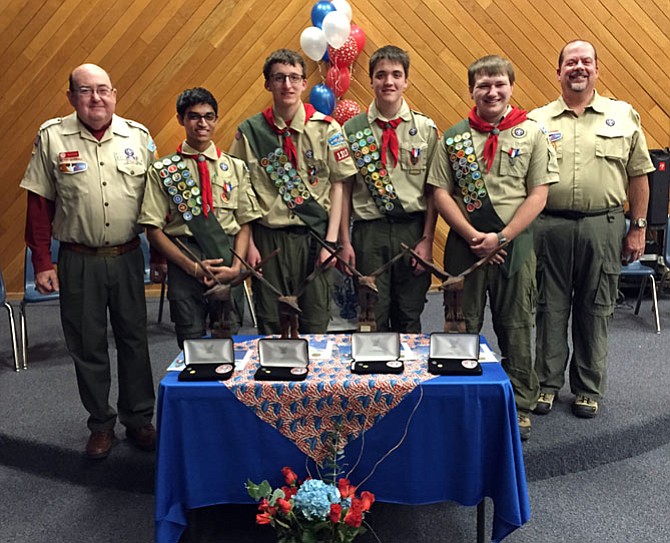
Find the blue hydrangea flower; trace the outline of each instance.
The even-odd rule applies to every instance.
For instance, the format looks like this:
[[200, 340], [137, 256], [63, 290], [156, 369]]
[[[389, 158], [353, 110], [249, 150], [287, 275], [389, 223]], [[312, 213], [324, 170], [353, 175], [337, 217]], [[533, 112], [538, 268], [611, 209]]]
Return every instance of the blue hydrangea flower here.
[[325, 520], [330, 512], [330, 505], [340, 502], [341, 496], [337, 487], [333, 485], [329, 485], [318, 479], [311, 479], [306, 481], [301, 485], [293, 499], [294, 510], [298, 511], [308, 520]]

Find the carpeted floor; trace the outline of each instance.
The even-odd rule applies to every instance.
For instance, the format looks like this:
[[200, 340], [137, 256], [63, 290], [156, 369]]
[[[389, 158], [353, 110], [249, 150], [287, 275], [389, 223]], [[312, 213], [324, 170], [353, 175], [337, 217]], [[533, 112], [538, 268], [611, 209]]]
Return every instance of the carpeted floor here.
[[[569, 413], [570, 394], [563, 390], [560, 404], [548, 417], [533, 416], [532, 438], [524, 447], [532, 510], [532, 521], [505, 540], [512, 543], [565, 541], [652, 542], [670, 541], [665, 519], [670, 501], [670, 395], [669, 332], [656, 336], [648, 299], [636, 317], [629, 301], [619, 308], [612, 325], [609, 364], [609, 390], [597, 420], [578, 420]], [[87, 436], [84, 411], [79, 404], [72, 365], [63, 344], [56, 303], [28, 307], [30, 352], [29, 370], [14, 373], [6, 321], [0, 321], [0, 490], [3, 506], [0, 510], [0, 543], [81, 542], [148, 542], [153, 540], [153, 455], [137, 451], [121, 439], [107, 461], [90, 463], [82, 453]], [[416, 507], [376, 504], [369, 520], [382, 543], [413, 541], [467, 542], [475, 539], [475, 509], [450, 504]], [[200, 511], [197, 515], [197, 530], [188, 534], [189, 543], [274, 541], [271, 531], [254, 525], [254, 507], [229, 506]], [[156, 324], [157, 300], [149, 299], [151, 356], [156, 384], [178, 349], [169, 322]], [[431, 295], [424, 316], [425, 332], [441, 329], [440, 296]], [[661, 298], [661, 326], [670, 329], [670, 300]], [[495, 346], [489, 322], [483, 332]], [[377, 541], [372, 534], [365, 534], [360, 543]]]

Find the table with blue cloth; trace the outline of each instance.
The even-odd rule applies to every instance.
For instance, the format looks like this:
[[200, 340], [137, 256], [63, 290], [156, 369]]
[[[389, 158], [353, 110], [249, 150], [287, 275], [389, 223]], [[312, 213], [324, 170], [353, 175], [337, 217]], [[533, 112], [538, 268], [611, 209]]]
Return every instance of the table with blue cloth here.
[[[354, 485], [365, 479], [361, 489], [373, 492], [379, 502], [415, 505], [452, 501], [474, 507], [490, 497], [494, 506], [492, 541], [498, 542], [529, 520], [530, 510], [513, 391], [508, 378], [499, 363], [482, 363], [482, 376], [431, 376], [426, 369], [428, 336], [400, 335], [404, 346], [409, 344], [417, 360], [405, 360], [404, 376], [354, 376], [349, 373], [348, 335], [306, 337], [313, 343], [330, 337], [335, 346], [327, 360], [310, 360], [310, 373], [303, 383], [256, 382], [252, 376], [259, 362], [255, 356], [227, 382], [181, 382], [177, 372], [168, 372], [159, 386], [155, 526], [157, 543], [177, 543], [187, 525], [187, 511], [219, 504], [252, 504], [244, 483], [267, 479], [273, 487], [282, 485], [281, 467], [290, 466], [303, 478], [306, 467], [318, 460], [319, 432], [310, 437], [299, 429], [308, 418], [313, 433], [328, 421], [354, 423], [344, 453], [349, 465], [359, 462], [349, 478]], [[255, 339], [235, 338], [235, 348], [254, 349]], [[386, 405], [387, 411], [374, 409], [375, 405]], [[291, 413], [296, 413], [298, 420], [287, 420]], [[304, 396], [302, 401], [295, 402], [295, 394]], [[280, 405], [279, 398], [293, 396]], [[402, 395], [393, 392], [406, 386]]]

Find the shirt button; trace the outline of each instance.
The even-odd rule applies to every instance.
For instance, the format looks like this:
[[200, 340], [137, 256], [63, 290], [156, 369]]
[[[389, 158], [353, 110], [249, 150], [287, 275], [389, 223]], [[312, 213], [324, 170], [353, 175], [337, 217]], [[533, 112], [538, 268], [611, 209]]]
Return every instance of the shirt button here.
[[105, 202], [104, 205], [106, 207], [109, 205], [108, 202]]
[[108, 185], [107, 184], [107, 183], [103, 181], [102, 184], [104, 186]]
[[100, 166], [104, 166], [105, 165], [104, 161], [101, 161], [100, 164]]
[[105, 226], [108, 227], [110, 226], [110, 223], [105, 223]]

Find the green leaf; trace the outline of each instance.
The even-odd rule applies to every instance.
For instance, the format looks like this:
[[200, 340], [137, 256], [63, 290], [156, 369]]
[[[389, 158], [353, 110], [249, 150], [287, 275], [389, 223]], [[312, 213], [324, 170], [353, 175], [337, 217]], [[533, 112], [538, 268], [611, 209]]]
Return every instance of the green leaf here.
[[245, 485], [247, 489], [248, 493], [254, 500], [259, 501], [263, 498], [267, 497], [271, 493], [272, 489], [270, 485], [267, 480], [261, 481], [260, 485], [253, 482], [249, 479]]
[[278, 498], [285, 498], [285, 494], [283, 490], [280, 488], [277, 489], [275, 489], [271, 496], [269, 500], [271, 504], [271, 505], [275, 505]]

